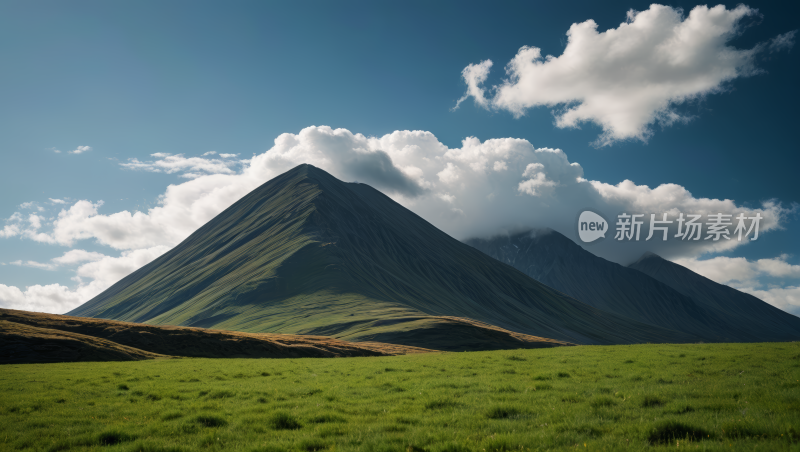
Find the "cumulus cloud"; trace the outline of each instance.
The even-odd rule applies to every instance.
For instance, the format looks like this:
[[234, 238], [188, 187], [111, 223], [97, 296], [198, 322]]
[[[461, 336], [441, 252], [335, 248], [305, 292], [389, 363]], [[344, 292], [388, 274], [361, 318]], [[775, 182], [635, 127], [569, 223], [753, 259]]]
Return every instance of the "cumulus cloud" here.
[[[567, 32], [568, 44], [560, 56], [543, 56], [540, 47], [523, 46], [506, 67], [507, 79], [492, 88], [494, 96], [487, 99], [483, 86], [492, 65], [490, 60], [468, 66], [461, 72], [468, 91], [457, 103], [456, 108], [468, 97], [473, 97], [479, 106], [508, 111], [517, 117], [523, 116], [528, 109], [543, 106], [554, 108], [555, 124], [559, 128], [576, 127], [585, 122], [598, 124], [604, 130], [594, 145], [603, 146], [622, 140], [634, 139], [645, 141], [652, 135], [652, 125], [668, 126], [676, 122], [688, 122], [692, 117], [678, 112], [675, 107], [688, 101], [725, 90], [726, 83], [737, 78], [756, 74], [755, 56], [766, 49], [767, 44], [760, 44], [750, 49], [738, 49], [727, 44], [740, 32], [744, 17], [756, 15], [758, 11], [741, 4], [735, 8], [697, 6], [684, 18], [682, 10], [653, 3], [646, 11], [628, 11], [626, 22], [604, 32], [598, 32], [598, 24], [592, 20], [573, 24]], [[794, 31], [774, 38], [769, 45], [771, 52], [790, 48], [794, 41]]]
[[[297, 134], [285, 133], [276, 138], [273, 147], [247, 161], [237, 172], [204, 175], [167, 187], [157, 206], [142, 212], [105, 212], [102, 201], [80, 200], [64, 206], [52, 224], [15, 214], [7, 223], [3, 236], [18, 236], [71, 246], [88, 239], [123, 252], [119, 258], [91, 257], [76, 270], [80, 286], [98, 290], [122, 273], [174, 246], [250, 191], [276, 176], [300, 164], [309, 163], [326, 170], [339, 179], [369, 183], [457, 239], [483, 237], [541, 227], [553, 228], [578, 242], [576, 221], [580, 212], [587, 207], [606, 217], [612, 227], [618, 214], [667, 214], [674, 221], [680, 213], [701, 215], [704, 223], [710, 214], [761, 216], [759, 231], [760, 235], [780, 227], [788, 210], [776, 202], [767, 202], [756, 208], [743, 207], [732, 200], [695, 197], [687, 188], [671, 183], [652, 188], [629, 180], [608, 182], [593, 180], [560, 149], [537, 148], [524, 139], [504, 138], [481, 141], [473, 136], [463, 140], [459, 148], [449, 148], [427, 131], [398, 131], [379, 137], [369, 137], [346, 130], [322, 126], [305, 128]], [[592, 253], [626, 265], [650, 250], [666, 258], [695, 258], [705, 253], [729, 250], [751, 242], [754, 233], [739, 240], [682, 240], [676, 237], [677, 223], [670, 224], [670, 240], [645, 240], [650, 215], [646, 216], [640, 241], [617, 241], [609, 238], [590, 244]], [[77, 253], [49, 262], [54, 265], [88, 256]], [[101, 271], [121, 264], [125, 271]], [[92, 291], [82, 288], [84, 296]]]
[[718, 283], [750, 286], [759, 285], [758, 280], [764, 277], [800, 279], [800, 266], [787, 263], [788, 255], [784, 254], [776, 258], [751, 261], [741, 257], [731, 257], [719, 256], [707, 259], [689, 258], [683, 258], [675, 259], [675, 262]]
[[[711, 214], [761, 216], [758, 231], [762, 234], [778, 227], [787, 210], [776, 202], [765, 202], [760, 208], [745, 208], [730, 200], [698, 198], [683, 186], [666, 184], [653, 188], [627, 180], [615, 184], [587, 179], [580, 164], [569, 161], [567, 154], [560, 149], [536, 148], [527, 140], [506, 138], [481, 141], [473, 137], [463, 140], [461, 148], [448, 148], [431, 133], [422, 131], [397, 131], [382, 137], [370, 137], [324, 126], [304, 128], [299, 134], [282, 134], [268, 151], [252, 158], [239, 173], [231, 174], [210, 174], [167, 187], [157, 206], [145, 212], [101, 213], [102, 202], [81, 200], [60, 211], [49, 234], [49, 241], [69, 246], [80, 240], [91, 239], [119, 250], [132, 250], [160, 246], [174, 246], [203, 224], [262, 183], [302, 163], [311, 163], [344, 180], [365, 182], [378, 188], [443, 230], [460, 239], [538, 227], [550, 227], [576, 239], [575, 218], [583, 208], [589, 207], [602, 214], [613, 224], [618, 214], [667, 214], [674, 222], [670, 225], [673, 237], [678, 226], [675, 221], [680, 213], [701, 215], [704, 223]], [[624, 242], [606, 240], [592, 246], [592, 252], [622, 263], [633, 261], [646, 251], [653, 251], [665, 257], [695, 257], [705, 252], [724, 251], [749, 242], [752, 234], [742, 240], [684, 240]], [[647, 231], [649, 215], [643, 226], [643, 237]]]
[[37, 312], [58, 313], [63, 313], [68, 311], [79, 305], [86, 300], [84, 295], [77, 291], [72, 291], [69, 287], [58, 284], [42, 285], [35, 285], [27, 287], [24, 291], [17, 287], [0, 284], [0, 307], [11, 309], [17, 309]]
[[[119, 163], [123, 167], [129, 169], [171, 174], [176, 173], [182, 173], [181, 177], [192, 179], [203, 175], [214, 174], [235, 174], [234, 168], [241, 163], [234, 161], [210, 158], [194, 157], [186, 157], [182, 154], [155, 153], [150, 155], [156, 159], [154, 160], [142, 162], [135, 158], [129, 159], [127, 163]], [[222, 158], [234, 157], [239, 154], [219, 154]], [[216, 154], [216, 152], [213, 151], [202, 154], [204, 155]]]
[[[46, 219], [40, 215], [34, 214], [28, 214], [26, 219], [20, 212], [16, 212], [5, 220], [6, 224], [0, 232], [0, 237], [7, 237], [19, 236], [31, 239], [35, 241], [46, 243], [56, 243], [51, 234], [40, 231]], [[24, 203], [23, 206], [30, 203]], [[40, 208], [36, 210], [44, 210]]]
[[79, 154], [87, 152], [92, 150], [93, 149], [89, 146], [78, 146], [76, 149], [69, 152], [71, 154]]
[[73, 288], [58, 284], [28, 286], [23, 290], [15, 286], [0, 285], [0, 307], [38, 312], [63, 313], [71, 310], [97, 295], [124, 277], [168, 251], [169, 247], [159, 246], [146, 249], [122, 252], [118, 258], [78, 249], [69, 251], [47, 263], [40, 263], [32, 261], [18, 261], [11, 264], [51, 270], [61, 266], [68, 266], [84, 263], [75, 269], [76, 275], [73, 279], [78, 285]]
[[20, 234], [20, 229], [18, 224], [12, 223], [13, 224], [8, 224], [4, 226], [2, 230], [0, 230], [0, 237], [7, 238], [16, 236]]
[[760, 289], [752, 287], [740, 287], [735, 287], [741, 291], [748, 293], [778, 308], [800, 317], [800, 286], [796, 286], [776, 287], [764, 289]]

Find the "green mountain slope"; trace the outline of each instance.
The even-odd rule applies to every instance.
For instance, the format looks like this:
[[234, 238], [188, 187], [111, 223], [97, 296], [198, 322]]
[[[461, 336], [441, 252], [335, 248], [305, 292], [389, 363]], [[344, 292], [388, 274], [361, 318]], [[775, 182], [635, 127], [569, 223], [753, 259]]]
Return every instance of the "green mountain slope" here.
[[682, 266], [666, 260], [653, 253], [647, 253], [629, 267], [648, 275], [696, 301], [709, 310], [716, 313], [742, 341], [793, 341], [800, 340], [800, 318], [772, 306], [755, 297], [725, 285], [717, 283]]
[[[488, 332], [482, 323], [530, 336], [523, 340], [535, 345], [540, 337], [575, 343], [679, 342], [697, 340], [693, 335], [658, 328], [599, 310], [568, 297], [454, 239], [373, 188], [363, 184], [341, 182], [324, 171], [309, 165], [300, 165], [256, 189], [202, 227], [175, 248], [68, 314], [147, 323], [209, 327], [241, 331], [328, 335], [354, 341], [369, 340], [438, 349], [497, 348], [496, 328], [486, 339], [475, 339]], [[537, 345], [553, 345], [552, 341], [541, 340]]]

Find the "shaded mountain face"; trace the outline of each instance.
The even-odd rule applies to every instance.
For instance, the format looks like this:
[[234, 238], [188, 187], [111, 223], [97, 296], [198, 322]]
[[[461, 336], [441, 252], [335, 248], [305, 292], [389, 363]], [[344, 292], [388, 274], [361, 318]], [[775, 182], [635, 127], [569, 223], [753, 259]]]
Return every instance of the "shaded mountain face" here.
[[739, 336], [755, 338], [746, 340], [776, 341], [791, 341], [800, 339], [800, 318], [774, 307], [751, 295], [722, 284], [717, 283], [682, 266], [666, 260], [653, 253], [647, 253], [629, 267], [645, 274], [671, 287], [694, 300], [709, 310], [715, 313], [736, 331]]
[[[640, 269], [641, 261], [628, 268], [595, 256], [556, 231], [546, 230], [519, 234], [487, 240], [473, 239], [465, 242], [494, 258], [510, 265], [539, 281], [591, 306], [645, 323], [694, 335], [705, 341], [747, 341], [786, 340], [800, 337], [800, 328], [783, 330], [787, 335], [778, 337], [768, 325], [756, 326], [748, 323], [743, 317], [732, 315], [731, 306], [722, 302], [712, 303], [701, 297], [697, 290], [683, 290], [673, 284], [673, 280], [683, 281], [689, 287], [694, 287], [696, 279], [689, 275], [662, 279]], [[717, 295], [729, 297], [735, 292], [740, 295], [747, 295], [724, 286]], [[747, 294], [760, 305], [763, 311], [779, 311]], [[705, 279], [684, 268], [680, 268], [696, 277]]]
[[326, 335], [353, 341], [377, 341], [444, 350], [510, 348], [559, 345], [565, 343], [603, 344], [645, 342], [682, 342], [698, 340], [696, 336], [648, 325], [593, 308], [556, 291], [454, 239], [373, 188], [363, 184], [343, 182], [310, 165], [301, 165], [255, 189], [170, 251], [68, 314], [162, 325], [198, 326], [239, 331]]

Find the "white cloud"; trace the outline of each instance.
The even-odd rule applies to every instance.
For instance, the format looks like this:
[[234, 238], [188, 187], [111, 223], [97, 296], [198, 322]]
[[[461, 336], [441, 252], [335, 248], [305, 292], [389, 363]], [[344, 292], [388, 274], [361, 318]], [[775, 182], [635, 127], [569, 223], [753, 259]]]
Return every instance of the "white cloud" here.
[[207, 152], [201, 155], [203, 156], [214, 155], [218, 153], [215, 151], [210, 151], [208, 152]]
[[485, 97], [484, 90], [481, 86], [486, 80], [493, 64], [491, 60], [486, 60], [480, 63], [468, 65], [462, 72], [462, 77], [467, 85], [467, 91], [456, 103], [452, 110], [456, 110], [462, 102], [472, 97], [477, 104], [485, 108], [489, 108], [489, 100]]
[[78, 285], [75, 289], [58, 284], [29, 286], [23, 290], [17, 287], [0, 284], [0, 307], [38, 312], [63, 313], [73, 309], [97, 295], [121, 279], [168, 251], [169, 247], [159, 246], [146, 249], [122, 252], [119, 257], [113, 257], [94, 252], [88, 252], [84, 250], [70, 250], [60, 257], [52, 259], [50, 263], [25, 262], [17, 261], [12, 264], [52, 270], [59, 266], [88, 262], [78, 267], [74, 279]]
[[44, 218], [35, 214], [30, 214], [28, 217], [28, 227], [22, 231], [23, 235], [35, 241], [45, 243], [55, 243], [55, 241], [50, 234], [38, 231], [42, 228], [42, 222]]
[[86, 300], [83, 294], [76, 291], [71, 291], [68, 287], [57, 284], [29, 286], [23, 291], [17, 287], [0, 284], [0, 307], [38, 312], [57, 313], [64, 313], [76, 307]]
[[89, 146], [78, 146], [76, 149], [69, 152], [71, 154], [79, 154], [87, 152], [92, 150], [93, 149]]
[[18, 224], [12, 224], [8, 225], [5, 225], [1, 231], [0, 229], [0, 237], [7, 238], [13, 237], [19, 235], [21, 231]]
[[[551, 227], [573, 238], [575, 217], [580, 210], [589, 206], [610, 220], [620, 213], [669, 213], [674, 220], [679, 212], [705, 215], [716, 213], [762, 215], [760, 234], [777, 228], [786, 210], [776, 203], [766, 203], [760, 208], [743, 208], [731, 200], [696, 198], [685, 188], [672, 183], [652, 188], [628, 180], [615, 184], [585, 179], [583, 168], [559, 149], [535, 148], [526, 140], [509, 138], [481, 141], [472, 137], [463, 140], [461, 147], [451, 149], [439, 142], [432, 133], [420, 131], [399, 131], [377, 138], [326, 127], [309, 127], [296, 134], [282, 134], [270, 150], [251, 159], [239, 173], [204, 175], [180, 184], [170, 185], [160, 199], [160, 204], [146, 212], [100, 213], [102, 202], [78, 201], [60, 212], [49, 235], [51, 241], [70, 246], [79, 240], [91, 239], [120, 250], [132, 250], [160, 246], [174, 246], [227, 207], [259, 185], [301, 163], [311, 163], [346, 181], [361, 181], [376, 187], [447, 232], [460, 239], [534, 227]], [[729, 240], [689, 242], [676, 239], [665, 242], [647, 241], [632, 243], [607, 240], [592, 247], [593, 252], [609, 259], [625, 263], [635, 260], [645, 251], [653, 251], [667, 258], [694, 257], [706, 252], [729, 250], [748, 241]]]
[[29, 260], [27, 261], [18, 260], [10, 262], [10, 264], [18, 266], [22, 266], [40, 269], [49, 270], [55, 270], [57, 267], [57, 265], [45, 263], [41, 263], [34, 261]]
[[798, 30], [794, 30], [777, 36], [770, 41], [769, 47], [770, 53], [780, 52], [784, 50], [789, 51], [792, 49], [795, 43], [795, 37]]
[[21, 222], [22, 224], [22, 215], [18, 212], [16, 212], [9, 217], [9, 218], [5, 220], [7, 224], [3, 228], [0, 232], [0, 237], [8, 238], [20, 235], [22, 231]]
[[239, 154], [226, 153], [222, 153], [218, 155], [222, 158], [234, 158], [238, 156]]
[[[280, 134], [271, 149], [246, 161], [240, 170], [226, 174], [206, 174], [168, 187], [156, 206], [144, 212], [102, 212], [103, 201], [80, 200], [65, 206], [51, 224], [18, 213], [9, 218], [2, 236], [19, 236], [69, 246], [88, 239], [124, 252], [119, 258], [82, 254], [76, 250], [50, 262], [54, 265], [85, 262], [76, 270], [81, 294], [97, 293], [126, 271], [176, 245], [230, 205], [265, 182], [302, 163], [310, 163], [343, 180], [364, 182], [374, 186], [457, 239], [483, 237], [531, 228], [550, 227], [577, 241], [575, 222], [579, 212], [588, 207], [605, 216], [613, 224], [618, 213], [669, 213], [674, 220], [678, 212], [706, 215], [712, 213], [761, 215], [760, 235], [779, 227], [788, 210], [770, 201], [758, 208], [745, 208], [731, 200], [698, 198], [680, 185], [666, 184], [653, 188], [626, 180], [616, 184], [588, 179], [579, 163], [571, 162], [561, 149], [535, 148], [528, 140], [505, 138], [481, 141], [473, 137], [464, 139], [460, 148], [448, 148], [428, 131], [397, 131], [381, 137], [370, 137], [324, 126], [305, 128], [297, 134]], [[668, 259], [693, 258], [711, 252], [728, 250], [751, 241], [682, 241], [674, 238], [665, 242], [661, 240], [618, 242], [610, 238], [592, 245], [591, 252], [626, 265], [650, 250]], [[782, 268], [779, 263], [764, 263], [762, 267], [776, 273]]]
[[18, 260], [9, 263], [13, 265], [49, 270], [55, 270], [62, 266], [74, 265], [83, 262], [92, 262], [104, 259], [108, 256], [101, 253], [95, 252], [90, 252], [80, 249], [75, 249], [64, 253], [62, 256], [51, 259], [47, 264], [29, 260], [26, 261]]
[[444, 184], [450, 185], [456, 183], [460, 177], [458, 168], [451, 162], [447, 162], [445, 168], [441, 171], [437, 173], [438, 179]]
[[[728, 285], [741, 291], [752, 295], [780, 309], [800, 316], [800, 266], [787, 263], [788, 255], [784, 254], [776, 258], [751, 260], [741, 257], [734, 258], [721, 256], [708, 259], [686, 258], [675, 259], [674, 262], [708, 278], [718, 283]], [[784, 286], [772, 284], [763, 281], [776, 279], [790, 281]]]
[[[150, 155], [157, 160], [142, 162], [135, 158], [129, 159], [127, 163], [121, 163], [120, 165], [129, 169], [140, 170], [152, 172], [160, 172], [169, 174], [178, 173], [182, 173], [181, 177], [192, 179], [208, 174], [234, 174], [235, 172], [232, 168], [237, 167], [240, 163], [236, 161], [197, 157], [184, 157], [183, 154], [154, 153]], [[223, 157], [228, 156], [234, 156], [239, 154], [219, 154]]]
[[737, 289], [743, 292], [748, 293], [778, 308], [800, 317], [800, 286], [788, 286], [786, 287], [777, 287], [765, 289], [759, 289], [751, 287], [737, 287]]
[[91, 252], [80, 249], [74, 249], [65, 253], [61, 256], [51, 260], [54, 264], [63, 266], [64, 265], [74, 265], [83, 262], [93, 262], [107, 258], [104, 254], [96, 252]]
[[[19, 236], [31, 239], [35, 241], [46, 243], [56, 243], [51, 234], [45, 233], [39, 231], [47, 220], [43, 217], [36, 214], [29, 214], [25, 219], [20, 212], [16, 212], [6, 220], [6, 224], [0, 232], [0, 237], [7, 237]], [[31, 203], [23, 203], [23, 207]], [[44, 209], [38, 208], [39, 212]]]
[[49, 198], [50, 202], [54, 204], [66, 204], [66, 201], [61, 199], [59, 199]]
[[[493, 63], [489, 60], [464, 68], [462, 75], [468, 90], [455, 107], [468, 97], [473, 97], [478, 105], [488, 108], [507, 110], [517, 117], [524, 115], [527, 109], [542, 106], [554, 108], [557, 128], [578, 127], [581, 123], [590, 122], [602, 126], [603, 132], [595, 144], [608, 145], [619, 140], [635, 139], [645, 141], [652, 133], [652, 125], [668, 126], [676, 122], [687, 122], [690, 117], [677, 111], [675, 107], [688, 101], [725, 90], [726, 81], [759, 73], [754, 64], [754, 57], [766, 48], [766, 44], [760, 44], [751, 49], [736, 49], [727, 43], [739, 33], [743, 18], [757, 14], [757, 10], [741, 5], [729, 10], [722, 5], [713, 7], [697, 6], [685, 18], [681, 9], [654, 4], [644, 11], [628, 11], [626, 22], [604, 32], [598, 32], [598, 24], [591, 20], [573, 24], [567, 33], [567, 46], [560, 56], [542, 55], [540, 47], [523, 46], [506, 67], [507, 79], [493, 88], [494, 97], [486, 99], [482, 86]], [[794, 31], [774, 38], [769, 48], [778, 50], [792, 46]]]
[[538, 196], [542, 195], [542, 191], [548, 188], [556, 185], [556, 182], [547, 179], [543, 163], [534, 163], [527, 165], [522, 177], [529, 178], [519, 183], [518, 188], [519, 192], [534, 196]]
[[710, 259], [682, 258], [677, 259], [673, 261], [685, 267], [714, 281], [723, 284], [731, 284], [741, 286], [747, 286], [760, 285], [758, 279], [764, 277], [800, 279], [800, 265], [793, 265], [786, 262], [789, 256], [784, 254], [776, 258], [750, 261], [743, 257], [733, 257], [718, 256]]

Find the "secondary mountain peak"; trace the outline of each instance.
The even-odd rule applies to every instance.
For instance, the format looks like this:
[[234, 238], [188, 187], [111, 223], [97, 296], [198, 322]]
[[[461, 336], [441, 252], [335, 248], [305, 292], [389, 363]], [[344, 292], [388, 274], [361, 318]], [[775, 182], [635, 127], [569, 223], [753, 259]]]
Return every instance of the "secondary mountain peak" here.
[[649, 260], [652, 264], [656, 265], [662, 261], [666, 262], [667, 261], [657, 254], [647, 251], [642, 254], [639, 259], [629, 266], [632, 267], [638, 264]]
[[668, 285], [682, 294], [691, 298], [723, 321], [736, 336], [747, 341], [781, 341], [798, 340], [800, 336], [800, 318], [785, 312], [751, 295], [722, 284], [717, 283], [682, 266], [651, 253], [647, 253], [629, 267]]
[[800, 337], [800, 322], [795, 322], [795, 318], [753, 297], [726, 286], [722, 286], [648, 251], [633, 265], [625, 267], [593, 255], [556, 231], [540, 235], [534, 231], [486, 240], [475, 239], [465, 242], [489, 255], [516, 268], [537, 280], [594, 307], [646, 323], [695, 335], [706, 341], [736, 341], [795, 340]]

